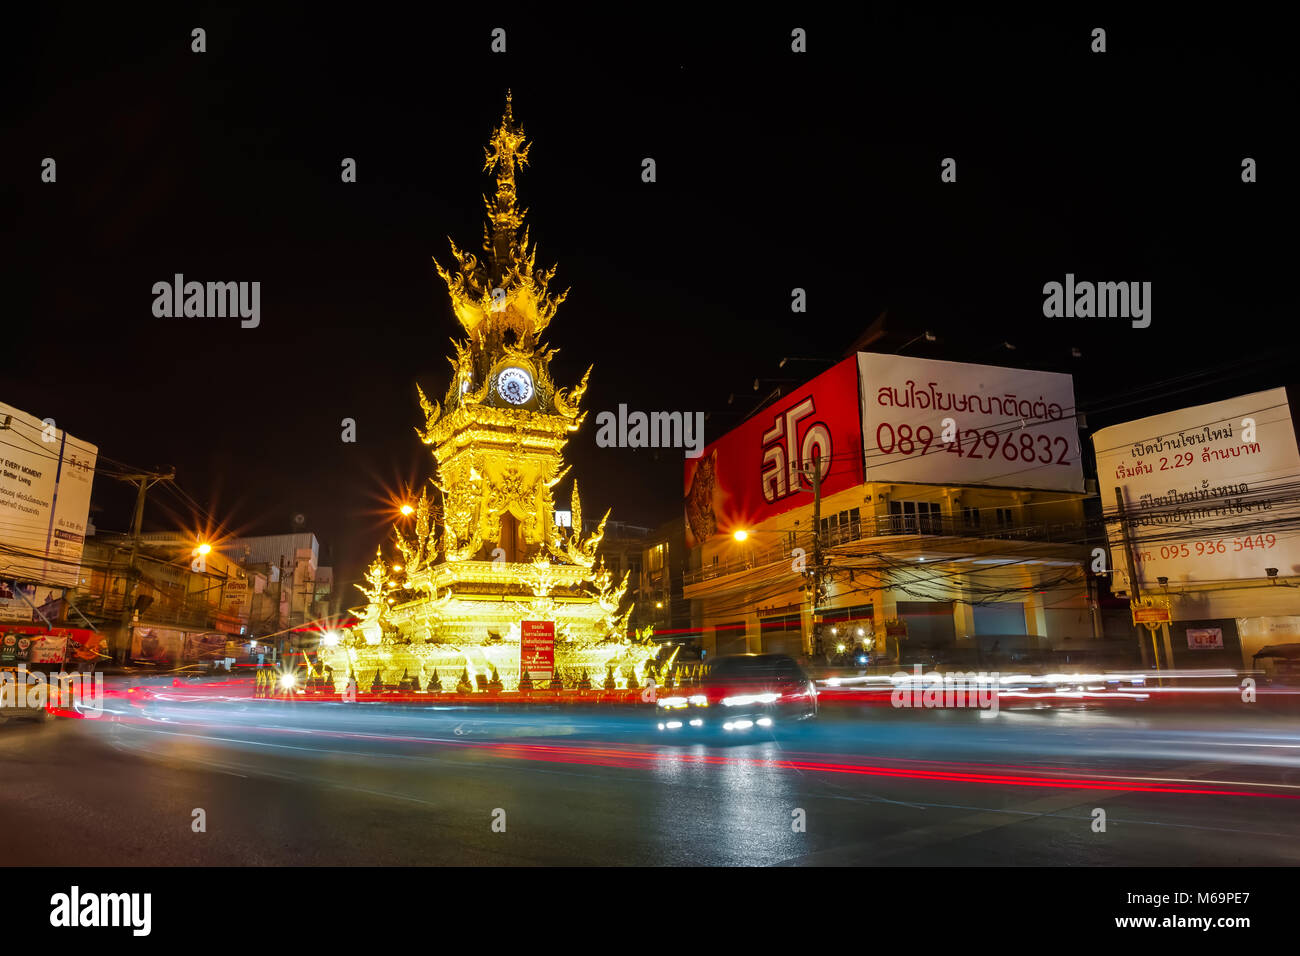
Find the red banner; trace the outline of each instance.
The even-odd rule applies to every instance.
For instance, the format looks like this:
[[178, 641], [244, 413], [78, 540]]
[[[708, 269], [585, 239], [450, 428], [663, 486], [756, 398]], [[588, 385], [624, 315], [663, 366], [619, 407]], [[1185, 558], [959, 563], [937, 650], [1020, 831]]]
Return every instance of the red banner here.
[[552, 678], [554, 670], [555, 648], [555, 621], [521, 621], [521, 673], [527, 673], [535, 684], [539, 682], [549, 682]]
[[820, 462], [823, 497], [864, 482], [857, 358], [854, 354], [766, 408], [704, 449], [701, 457], [685, 461], [686, 542], [692, 548], [713, 536], [750, 528], [767, 519], [812, 502], [810, 474], [800, 474]]

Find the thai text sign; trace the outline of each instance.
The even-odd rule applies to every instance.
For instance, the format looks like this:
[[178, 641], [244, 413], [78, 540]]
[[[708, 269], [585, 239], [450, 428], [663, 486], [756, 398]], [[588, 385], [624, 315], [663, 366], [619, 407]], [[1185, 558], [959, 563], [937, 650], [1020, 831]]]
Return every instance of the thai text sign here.
[[818, 467], [823, 497], [862, 483], [861, 430], [856, 361], [851, 356], [789, 393], [706, 447], [699, 458], [687, 460], [685, 467], [686, 546], [695, 547], [717, 534], [730, 534], [737, 530], [751, 530], [760, 522], [813, 502], [811, 469]]
[[1222, 629], [1218, 628], [1188, 628], [1186, 632], [1189, 649], [1220, 649], [1224, 648]]
[[1290, 490], [1300, 472], [1300, 463], [1286, 390], [1280, 388], [1181, 410], [1099, 430], [1093, 437], [1103, 506], [1112, 517], [1117, 506], [1116, 488], [1123, 494], [1125, 521], [1109, 520], [1107, 527], [1116, 590], [1131, 591], [1120, 529], [1126, 528], [1131, 537], [1139, 582], [1147, 588], [1163, 577], [1171, 584], [1265, 578], [1267, 567], [1288, 575], [1300, 570], [1300, 538], [1271, 530], [1300, 519], [1300, 499]]
[[231, 577], [225, 582], [221, 600], [222, 610], [237, 617], [246, 618], [250, 609], [250, 590], [248, 580]]
[[0, 532], [13, 553], [0, 553], [0, 574], [9, 573], [24, 580], [62, 586], [77, 586], [98, 448], [73, 438], [52, 424], [0, 402], [0, 422], [6, 422], [4, 443], [0, 444]]
[[1084, 488], [1072, 377], [1065, 374], [949, 362], [864, 352], [858, 354], [866, 480], [956, 485], [982, 485], [1082, 492]]
[[533, 682], [548, 682], [553, 678], [555, 653], [555, 621], [522, 621], [521, 626], [521, 674], [527, 673]]
[[1170, 609], [1165, 607], [1133, 607], [1132, 612], [1133, 621], [1135, 625], [1150, 625], [1170, 623], [1172, 619]]

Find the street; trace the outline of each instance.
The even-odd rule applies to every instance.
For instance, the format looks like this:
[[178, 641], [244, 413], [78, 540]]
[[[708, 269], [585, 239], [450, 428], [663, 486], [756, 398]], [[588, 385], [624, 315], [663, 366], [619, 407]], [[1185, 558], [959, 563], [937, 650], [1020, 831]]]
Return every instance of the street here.
[[[102, 718], [0, 725], [0, 792], [9, 825], [0, 852], [3, 865], [648, 865], [1279, 866], [1300, 863], [1300, 733], [1291, 714], [1259, 705], [1188, 709], [1058, 707], [1005, 709], [990, 720], [975, 711], [914, 711], [836, 706], [772, 739], [695, 742], [657, 739], [647, 710], [437, 709], [233, 699], [192, 699], [164, 694], [139, 709], [114, 698]], [[205, 832], [195, 832], [195, 809], [204, 811]], [[1093, 822], [1104, 810], [1105, 832]]]

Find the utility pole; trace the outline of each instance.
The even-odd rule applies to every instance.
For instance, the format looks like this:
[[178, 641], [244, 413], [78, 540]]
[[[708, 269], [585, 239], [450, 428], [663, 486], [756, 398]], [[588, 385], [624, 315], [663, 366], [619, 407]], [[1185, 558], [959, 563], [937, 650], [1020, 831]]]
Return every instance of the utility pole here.
[[812, 464], [796, 468], [796, 472], [801, 476], [810, 478], [814, 497], [812, 522], [813, 528], [813, 568], [811, 573], [812, 635], [811, 654], [820, 652], [820, 624], [818, 620], [818, 611], [823, 599], [823, 556], [820, 531], [821, 511], [821, 459]]
[[[1141, 600], [1140, 587], [1136, 571], [1136, 561], [1128, 525], [1125, 516], [1125, 506], [1121, 488], [1115, 489], [1120, 527], [1124, 548], [1124, 554], [1129, 583], [1130, 607], [1135, 607]], [[1154, 666], [1158, 672], [1160, 668], [1159, 649], [1153, 629], [1151, 633]], [[1143, 657], [1145, 658], [1145, 645], [1139, 636], [1139, 645], [1143, 650]], [[1140, 625], [1135, 625], [1136, 630]]]
[[129, 657], [132, 640], [131, 635], [134, 590], [138, 580], [137, 560], [141, 543], [142, 524], [147, 490], [155, 483], [175, 479], [175, 472], [173, 468], [167, 474], [149, 473], [119, 474], [112, 477], [137, 485], [137, 496], [132, 525], [132, 542], [128, 564], [120, 631], [117, 640], [118, 644], [114, 656], [118, 663], [125, 663]]

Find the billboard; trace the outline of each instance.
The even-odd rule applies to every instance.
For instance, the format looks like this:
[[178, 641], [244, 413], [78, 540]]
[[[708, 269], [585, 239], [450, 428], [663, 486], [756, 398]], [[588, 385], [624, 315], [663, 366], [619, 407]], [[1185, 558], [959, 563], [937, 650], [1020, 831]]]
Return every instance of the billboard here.
[[800, 472], [819, 462], [822, 495], [829, 495], [862, 483], [862, 441], [856, 357], [849, 357], [783, 397], [706, 447], [699, 458], [685, 461], [686, 546], [695, 547], [717, 534], [729, 534], [812, 502], [810, 476]]
[[534, 683], [547, 683], [552, 679], [554, 671], [555, 639], [555, 621], [521, 621], [521, 674], [526, 672]]
[[225, 581], [221, 601], [222, 612], [245, 619], [248, 617], [251, 605], [251, 598], [249, 580], [230, 577]]
[[[1300, 537], [1278, 529], [1300, 518], [1300, 501], [1294, 490], [1300, 473], [1300, 461], [1286, 390], [1277, 388], [1100, 429], [1093, 436], [1102, 502], [1108, 513], [1117, 508], [1116, 489], [1122, 494], [1140, 585], [1155, 588], [1162, 576], [1173, 584], [1265, 577], [1268, 566], [1285, 575], [1300, 574]], [[1119, 522], [1107, 523], [1115, 589], [1131, 591]]]
[[8, 548], [0, 554], [0, 576], [66, 587], [77, 585], [98, 449], [16, 408], [0, 403], [0, 539]]
[[41, 633], [32, 628], [25, 630], [7, 630], [0, 633], [0, 665], [11, 666], [18, 664], [38, 664], [61, 663], [65, 660], [68, 637], [63, 633], [55, 632]]
[[867, 480], [923, 484], [976, 485], [1083, 492], [1084, 486], [1072, 377], [1066, 374], [960, 363], [865, 352], [857, 355], [862, 401], [862, 426]]

